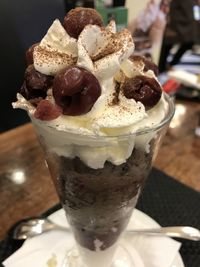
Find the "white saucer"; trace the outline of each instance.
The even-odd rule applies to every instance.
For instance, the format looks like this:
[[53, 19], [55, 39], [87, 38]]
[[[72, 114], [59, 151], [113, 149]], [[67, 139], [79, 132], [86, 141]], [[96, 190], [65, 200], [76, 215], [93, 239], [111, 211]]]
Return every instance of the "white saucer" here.
[[[128, 229], [145, 228], [150, 228], [157, 227], [160, 225], [150, 217], [144, 213], [136, 209], [135, 209], [129, 223], [128, 228]], [[65, 225], [67, 224], [65, 214], [63, 209], [61, 209], [57, 211], [49, 216], [50, 219], [56, 223], [63, 226], [67, 226]], [[175, 258], [171, 267], [184, 267], [184, 265], [181, 257], [179, 253], [178, 252]], [[137, 249], [133, 249], [132, 245], [130, 249], [134, 255], [135, 259], [137, 255], [138, 260], [138, 266], [136, 267], [148, 267], [141, 264], [139, 264], [140, 260], [140, 256], [135, 254], [137, 254]], [[126, 238], [123, 238], [121, 243], [126, 242]]]
[[[128, 225], [127, 229], [152, 228], [161, 226], [158, 223], [149, 216], [142, 212], [136, 209], [135, 209]], [[181, 257], [180, 253], [177, 253], [177, 254], [172, 265], [172, 267], [185, 267], [185, 266]]]

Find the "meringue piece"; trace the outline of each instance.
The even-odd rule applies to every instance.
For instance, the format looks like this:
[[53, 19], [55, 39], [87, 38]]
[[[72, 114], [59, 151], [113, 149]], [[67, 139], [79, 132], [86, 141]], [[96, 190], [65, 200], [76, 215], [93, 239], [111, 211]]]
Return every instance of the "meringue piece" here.
[[158, 80], [158, 79], [155, 74], [154, 71], [150, 70], [149, 69], [146, 73], [145, 71], [145, 76], [147, 76], [147, 77], [156, 79], [156, 80], [160, 85], [162, 87], [159, 81]]
[[120, 64], [125, 60], [133, 53], [134, 49], [134, 45], [132, 37], [130, 33], [127, 29], [124, 29], [118, 33], [114, 33], [116, 26], [114, 21], [112, 21], [107, 28], [101, 28], [96, 25], [87, 25], [81, 33], [78, 40], [78, 66], [84, 67], [93, 73], [99, 80], [99, 81], [103, 81], [113, 77], [120, 68]]
[[48, 54], [46, 49], [39, 46], [35, 48], [34, 53], [34, 66], [36, 70], [44, 74], [54, 76], [63, 69], [68, 66], [74, 65], [76, 61], [77, 60], [70, 55], [62, 53], [60, 53], [56, 51], [48, 51]]
[[76, 39], [70, 37], [65, 30], [57, 18], [53, 23], [39, 45], [35, 47], [33, 55], [35, 69], [40, 72], [47, 75], [55, 75], [64, 68], [71, 65], [75, 64], [77, 59], [78, 54], [77, 43]]
[[40, 44], [40, 46], [45, 47], [52, 48], [50, 49], [56, 50], [60, 52], [67, 53], [65, 52], [70, 53], [77, 56], [77, 42], [75, 38], [70, 37], [66, 31], [63, 27], [58, 19], [56, 19], [53, 23], [49, 29], [47, 33], [41, 41]]
[[[153, 78], [157, 80], [158, 82], [158, 80], [153, 70], [144, 71], [145, 64], [143, 60], [141, 59], [137, 59], [132, 60], [128, 59], [123, 61], [120, 67], [123, 74], [125, 74], [126, 77], [131, 78], [132, 78], [138, 75], [144, 75], [150, 78]], [[124, 77], [123, 76], [119, 71], [114, 78], [119, 82], [123, 81]]]
[[[113, 46], [110, 41], [115, 38], [115, 34], [108, 30], [98, 27], [100, 26], [94, 25], [87, 25], [81, 33], [78, 40], [78, 43], [81, 43], [85, 48], [92, 60], [94, 61], [107, 55], [108, 54], [115, 52], [116, 47]], [[91, 40], [91, 36], [93, 37]]]
[[[133, 52], [134, 50], [134, 46], [133, 41], [131, 35], [128, 30], [124, 29], [119, 33], [117, 33], [118, 37], [117, 35], [118, 44], [121, 48], [116, 52], [105, 57], [99, 60], [94, 63], [94, 73], [97, 78], [101, 79], [101, 80], [110, 78], [115, 76], [116, 72], [120, 70], [120, 66], [124, 60], [128, 59]], [[112, 44], [115, 45], [115, 43]]]
[[135, 47], [131, 33], [126, 28], [117, 33], [117, 39], [119, 40], [121, 47], [120, 51], [121, 51], [120, 63], [122, 63], [123, 60], [127, 59], [133, 54]]
[[31, 114], [34, 114], [35, 110], [35, 107], [34, 106], [30, 104], [30, 102], [23, 97], [20, 93], [17, 93], [17, 101], [12, 103], [13, 108], [15, 109], [19, 108], [24, 110]]
[[112, 33], [116, 33], [117, 32], [116, 25], [116, 24], [114, 20], [111, 20], [107, 26], [105, 28], [106, 30], [112, 32]]
[[89, 55], [86, 49], [79, 40], [78, 42], [78, 55], [77, 66], [82, 67], [93, 73], [94, 72], [94, 68], [92, 60]]
[[131, 78], [137, 75], [144, 75], [143, 68], [144, 70], [144, 64], [142, 60], [140, 61], [133, 61], [128, 59], [124, 61], [121, 65], [121, 69], [124, 73], [126, 77]]
[[117, 72], [119, 71], [120, 67], [119, 57], [119, 53], [117, 54], [113, 53], [115, 54], [109, 55], [105, 58], [102, 59], [94, 63], [94, 73], [96, 77], [100, 80], [105, 80], [114, 77]]

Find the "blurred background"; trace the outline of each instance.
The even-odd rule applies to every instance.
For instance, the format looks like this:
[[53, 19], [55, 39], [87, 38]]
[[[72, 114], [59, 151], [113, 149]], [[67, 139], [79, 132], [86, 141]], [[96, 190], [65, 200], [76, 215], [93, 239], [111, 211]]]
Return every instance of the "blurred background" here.
[[[146, 56], [158, 64], [160, 73], [159, 79], [171, 94], [175, 94], [179, 97], [188, 98], [192, 101], [200, 101], [200, 0], [129, 0], [125, 1], [105, 0], [87, 1], [57, 0], [28, 0], [0, 0], [0, 34], [1, 38], [0, 47], [1, 70], [0, 97], [0, 132], [6, 131], [29, 121], [25, 111], [12, 109], [11, 103], [16, 100], [16, 94], [19, 90], [21, 86], [26, 65], [25, 60], [25, 52], [31, 45], [40, 41], [56, 17], [62, 21], [67, 11], [77, 6], [94, 7], [102, 14], [105, 24], [111, 19], [115, 19], [119, 30], [124, 27], [128, 27], [132, 33], [136, 45], [136, 49], [135, 53]], [[176, 83], [168, 83], [173, 80]]]

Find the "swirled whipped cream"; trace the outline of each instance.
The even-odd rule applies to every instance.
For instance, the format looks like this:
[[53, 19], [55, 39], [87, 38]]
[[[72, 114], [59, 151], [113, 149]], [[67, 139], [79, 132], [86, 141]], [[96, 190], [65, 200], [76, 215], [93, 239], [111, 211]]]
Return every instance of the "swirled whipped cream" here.
[[[29, 66], [25, 74], [25, 81], [19, 94], [17, 94], [18, 101], [12, 104], [14, 108], [21, 108], [27, 111], [48, 145], [57, 154], [72, 158], [78, 156], [87, 165], [93, 168], [103, 168], [105, 161], [109, 161], [116, 165], [124, 163], [130, 156], [135, 144], [135, 132], [153, 127], [161, 122], [167, 113], [168, 106], [165, 101], [153, 69], [147, 65], [145, 59], [137, 57], [132, 57], [134, 50], [134, 44], [131, 34], [126, 28], [117, 33], [115, 22], [111, 21], [105, 28], [94, 23], [84, 25], [76, 39], [68, 33], [59, 20], [55, 20], [42, 40], [28, 51]], [[98, 141], [98, 137], [108, 137], [115, 136], [115, 140], [105, 141], [103, 148]], [[146, 150], [149, 142], [154, 137], [150, 136], [146, 138], [143, 143]], [[119, 141], [117, 136], [130, 135], [125, 141]], [[85, 136], [84, 140], [79, 141], [75, 135]], [[106, 146], [109, 141], [113, 145]], [[88, 141], [91, 137], [95, 142]], [[160, 98], [155, 101], [155, 97]]]

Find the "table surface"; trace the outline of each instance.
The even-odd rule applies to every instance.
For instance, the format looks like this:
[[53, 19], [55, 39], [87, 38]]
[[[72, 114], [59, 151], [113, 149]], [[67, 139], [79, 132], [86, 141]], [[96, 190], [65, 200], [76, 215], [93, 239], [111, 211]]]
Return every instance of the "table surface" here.
[[[35, 133], [31, 124], [27, 124], [4, 133], [0, 134], [0, 212], [1, 216], [0, 231], [0, 239], [2, 239], [10, 227], [16, 222], [27, 217], [39, 215], [54, 205], [59, 201], [49, 175], [44, 159], [42, 151], [37, 141]], [[154, 166], [172, 176], [179, 181], [200, 192], [200, 137], [195, 136], [195, 129], [198, 125], [200, 120], [200, 107], [199, 103], [181, 101], [176, 102], [176, 112], [158, 155], [156, 160]]]

